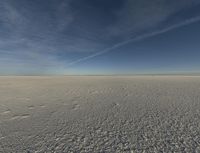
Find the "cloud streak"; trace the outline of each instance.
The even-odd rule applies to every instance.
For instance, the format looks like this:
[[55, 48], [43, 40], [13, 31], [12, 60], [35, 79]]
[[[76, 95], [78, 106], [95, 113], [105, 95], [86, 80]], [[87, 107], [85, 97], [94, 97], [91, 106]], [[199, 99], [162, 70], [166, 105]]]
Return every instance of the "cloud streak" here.
[[[22, 0], [18, 1], [14, 0], [0, 0], [0, 73], [2, 72], [1, 67], [6, 70], [6, 64], [10, 70], [10, 68], [15, 69], [18, 64], [27, 66], [18, 66], [19, 69], [23, 69], [25, 71], [32, 67], [41, 72], [42, 71], [48, 70], [56, 71], [57, 67], [62, 67], [64, 73], [65, 67], [69, 67], [109, 52], [129, 43], [141, 40], [189, 23], [186, 22], [185, 19], [193, 16], [192, 9], [200, 4], [199, 0], [183, 0], [179, 1], [169, 0], [108, 0], [50, 0], [46, 1], [30, 0]], [[169, 26], [181, 21], [185, 21], [173, 26]]]
[[91, 59], [96, 57], [107, 53], [112, 51], [113, 50], [123, 46], [127, 44], [136, 42], [141, 41], [148, 38], [161, 34], [162, 34], [180, 27], [184, 26], [200, 21], [200, 16], [196, 17], [189, 19], [185, 21], [168, 27], [164, 29], [148, 33], [138, 36], [132, 39], [130, 39], [126, 41], [121, 42], [111, 47], [90, 55], [79, 59], [72, 62], [67, 65], [67, 67], [69, 67], [77, 64]]

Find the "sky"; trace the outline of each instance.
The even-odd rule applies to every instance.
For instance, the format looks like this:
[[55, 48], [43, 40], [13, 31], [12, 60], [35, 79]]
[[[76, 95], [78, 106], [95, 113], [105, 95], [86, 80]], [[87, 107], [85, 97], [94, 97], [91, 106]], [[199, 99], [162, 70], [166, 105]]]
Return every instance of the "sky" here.
[[76, 74], [80, 75], [95, 74], [161, 74], [172, 73], [176, 74], [181, 73], [200, 73], [200, 0], [93, 0], [0, 0], [0, 75], [67, 75]]

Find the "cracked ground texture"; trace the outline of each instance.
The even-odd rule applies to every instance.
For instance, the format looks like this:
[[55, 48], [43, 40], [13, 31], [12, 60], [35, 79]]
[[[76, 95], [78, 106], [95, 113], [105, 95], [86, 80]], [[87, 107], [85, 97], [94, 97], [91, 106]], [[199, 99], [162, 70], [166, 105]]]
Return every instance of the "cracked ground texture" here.
[[135, 76], [129, 77], [121, 76], [76, 76], [54, 77], [38, 77], [0, 77], [0, 153], [113, 153], [146, 153], [163, 152], [200, 153], [200, 77], [190, 76]]

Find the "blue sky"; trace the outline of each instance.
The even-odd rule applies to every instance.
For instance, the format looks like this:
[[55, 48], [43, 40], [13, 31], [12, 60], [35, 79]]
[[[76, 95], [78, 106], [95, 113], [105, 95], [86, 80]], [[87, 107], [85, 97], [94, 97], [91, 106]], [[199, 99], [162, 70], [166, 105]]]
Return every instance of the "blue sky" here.
[[22, 0], [18, 1], [14, 0], [0, 0], [0, 74], [5, 75], [35, 75], [58, 74], [117, 74], [180, 73], [200, 73], [200, 27], [200, 0], [101, 0]]

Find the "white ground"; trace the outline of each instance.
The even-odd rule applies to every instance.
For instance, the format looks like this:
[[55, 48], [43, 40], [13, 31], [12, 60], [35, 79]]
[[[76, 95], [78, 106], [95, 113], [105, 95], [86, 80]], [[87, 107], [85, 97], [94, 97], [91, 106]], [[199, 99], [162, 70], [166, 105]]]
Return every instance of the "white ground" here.
[[81, 152], [96, 153], [128, 152], [132, 153], [137, 152], [200, 152], [200, 77], [150, 76], [143, 77], [139, 76], [135, 77], [105, 77], [100, 77], [0, 77], [0, 153], [51, 153], [49, 152], [62, 153], [73, 152], [77, 153]]

